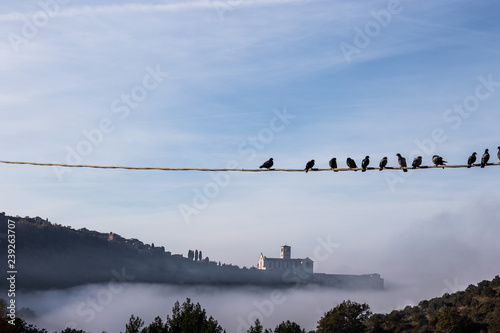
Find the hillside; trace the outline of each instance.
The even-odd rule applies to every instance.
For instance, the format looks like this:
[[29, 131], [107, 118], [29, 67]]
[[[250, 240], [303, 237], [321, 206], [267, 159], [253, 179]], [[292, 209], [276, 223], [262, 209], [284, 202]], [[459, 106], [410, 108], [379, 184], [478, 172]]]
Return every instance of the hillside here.
[[[24, 290], [34, 289], [65, 288], [83, 284], [103, 282], [144, 282], [186, 284], [221, 284], [225, 285], [240, 284], [271, 284], [282, 283], [281, 276], [253, 269], [242, 269], [237, 266], [217, 263], [206, 258], [199, 260], [184, 257], [179, 254], [172, 254], [161, 247], [145, 244], [136, 239], [126, 239], [114, 233], [101, 233], [83, 228], [78, 230], [50, 222], [38, 217], [34, 218], [10, 217], [0, 213], [0, 248], [7, 248], [7, 220], [15, 221], [16, 245], [17, 284]], [[0, 260], [7, 262], [7, 251], [1, 251]], [[6, 281], [1, 281], [0, 286], [6, 286]]]
[[485, 280], [475, 285], [469, 285], [466, 290], [419, 302], [417, 306], [408, 306], [402, 310], [395, 310], [388, 314], [375, 314], [366, 322], [369, 332], [377, 333], [388, 332], [437, 332], [470, 333], [477, 332], [500, 333], [500, 277], [496, 276], [492, 281]]
[[[52, 223], [39, 217], [10, 217], [0, 212], [0, 248], [7, 249], [8, 221], [15, 230], [17, 282], [22, 289], [36, 289], [64, 288], [91, 283], [124, 282], [133, 282], [181, 284], [232, 285], [288, 286], [312, 284], [347, 289], [384, 289], [384, 281], [379, 274], [348, 275], [338, 274], [313, 273], [312, 266], [306, 271], [305, 265], [291, 265], [280, 262], [287, 259], [263, 259], [277, 261], [275, 267], [261, 269], [240, 267], [230, 264], [223, 264], [202, 257], [202, 251], [189, 250], [186, 257], [180, 254], [173, 254], [162, 247], [146, 244], [137, 239], [126, 239], [112, 232], [102, 233], [84, 228], [76, 230], [70, 227]], [[7, 251], [1, 251], [0, 259], [7, 264]], [[310, 259], [289, 259], [302, 262], [313, 263]], [[1, 281], [0, 286], [6, 285], [6, 281]]]

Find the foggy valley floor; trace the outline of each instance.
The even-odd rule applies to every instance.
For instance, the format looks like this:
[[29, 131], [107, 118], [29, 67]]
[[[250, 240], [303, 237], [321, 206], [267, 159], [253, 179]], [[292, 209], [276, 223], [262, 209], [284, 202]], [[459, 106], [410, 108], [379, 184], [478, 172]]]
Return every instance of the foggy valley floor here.
[[[191, 298], [193, 302], [198, 302], [207, 312], [207, 316], [213, 316], [227, 332], [245, 332], [257, 317], [262, 321], [264, 327], [274, 327], [283, 321], [289, 320], [294, 321], [307, 331], [316, 328], [317, 322], [323, 314], [346, 299], [361, 303], [368, 303], [374, 313], [388, 313], [395, 309], [401, 309], [408, 305], [416, 305], [422, 300], [440, 296], [445, 292], [450, 293], [454, 290], [447, 290], [446, 281], [437, 281], [436, 286], [397, 284], [387, 280], [385, 291], [353, 291], [313, 286], [286, 289], [280, 288], [246, 287], [179, 286], [152, 284], [94, 284], [62, 290], [38, 291], [18, 295], [19, 307], [29, 307], [38, 317], [26, 320], [40, 327], [46, 328], [49, 332], [60, 331], [68, 326], [94, 333], [125, 331], [125, 325], [132, 314], [141, 317], [147, 325], [157, 316], [164, 318], [170, 314], [175, 301], [183, 302], [187, 298]], [[436, 293], [434, 287], [444, 289]]]

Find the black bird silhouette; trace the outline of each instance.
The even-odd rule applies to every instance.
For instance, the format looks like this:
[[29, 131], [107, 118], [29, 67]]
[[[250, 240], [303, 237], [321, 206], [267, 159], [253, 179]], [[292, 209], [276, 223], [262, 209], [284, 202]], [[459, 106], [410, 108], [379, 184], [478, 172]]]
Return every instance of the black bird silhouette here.
[[484, 168], [487, 164], [489, 160], [490, 156], [489, 154], [489, 150], [487, 149], [485, 149], [485, 153], [482, 155], [481, 162], [481, 168]]
[[[333, 158], [329, 161], [329, 165], [332, 169], [336, 169], [337, 167], [337, 162], [335, 157]], [[337, 170], [334, 170], [334, 172], [337, 172]]]
[[364, 158], [361, 165], [362, 167], [362, 172], [365, 172], [367, 167], [368, 166], [370, 162], [369, 160], [369, 156], [366, 156], [365, 159]]
[[387, 157], [383, 157], [380, 162], [379, 165], [380, 168], [379, 171], [382, 171], [386, 166], [388, 162], [388, 158]]
[[497, 153], [497, 157], [500, 161], [500, 146], [498, 147], [499, 151]]
[[419, 156], [415, 158], [412, 163], [412, 168], [415, 169], [420, 167], [422, 163], [422, 156]]
[[[347, 166], [351, 169], [356, 169], [357, 167], [356, 162], [352, 159], [348, 157], [346, 161]], [[353, 170], [356, 171], [358, 170]]]
[[269, 169], [273, 166], [274, 162], [273, 164], [273, 158], [270, 158], [270, 159], [264, 162], [259, 168], [265, 168]]
[[[436, 167], [442, 165], [440, 166], [445, 165], [446, 162], [447, 164], [447, 161], [444, 161], [442, 157], [438, 155], [433, 155], [432, 160], [432, 161], [435, 165]], [[444, 170], [444, 167], [443, 168]]]
[[312, 160], [311, 160], [308, 162], [307, 163], [305, 169], [306, 174], [308, 171], [312, 169], [315, 163], [314, 159]]
[[477, 156], [476, 158], [477, 153], [475, 152], [473, 152], [471, 156], [469, 156], [467, 164], [468, 165], [467, 168], [469, 168], [476, 162]]
[[[406, 159], [399, 153], [397, 153], [396, 156], [398, 156], [398, 163], [400, 166], [401, 167], [407, 167]], [[403, 169], [404, 172], [408, 172], [408, 170], [407, 169]]]

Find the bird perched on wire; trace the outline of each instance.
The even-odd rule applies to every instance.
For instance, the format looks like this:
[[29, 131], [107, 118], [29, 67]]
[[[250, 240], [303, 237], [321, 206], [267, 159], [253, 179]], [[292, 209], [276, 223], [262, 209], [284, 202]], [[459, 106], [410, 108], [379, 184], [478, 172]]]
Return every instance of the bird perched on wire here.
[[485, 151], [483, 155], [482, 154], [481, 163], [481, 168], [484, 168], [487, 164], [489, 160], [490, 156], [489, 154], [489, 150], [487, 149], [485, 149]]
[[306, 165], [305, 170], [306, 173], [313, 168], [313, 167], [315, 163], [314, 159], [309, 161], [308, 161]]
[[469, 168], [476, 162], [477, 156], [476, 158], [477, 153], [475, 152], [473, 152], [471, 156], [469, 156], [467, 163], [467, 168]]
[[370, 156], [366, 156], [365, 159], [362, 160], [362, 165], [361, 163], [362, 168], [362, 172], [365, 172], [370, 162], [369, 157]]
[[388, 162], [388, 158], [387, 157], [383, 157], [380, 162], [379, 165], [379, 169], [380, 167], [379, 171], [382, 171], [386, 166]]
[[[436, 167], [446, 165], [444, 164], [448, 162], [446, 161], [444, 161], [442, 157], [438, 155], [433, 155], [432, 160]], [[443, 168], [444, 170], [444, 167]]]
[[497, 148], [499, 149], [497, 153], [497, 157], [500, 161], [500, 146]]
[[[332, 169], [336, 169], [337, 167], [337, 162], [335, 157], [333, 158], [329, 161], [329, 165]], [[337, 170], [334, 170], [334, 172], [337, 172]]]
[[415, 169], [420, 167], [422, 163], [422, 156], [419, 156], [415, 158], [412, 163], [412, 168]]
[[[403, 168], [407, 167], [406, 159], [399, 153], [396, 154], [396, 155], [398, 158], [398, 164], [399, 164], [401, 168]], [[407, 169], [403, 169], [404, 173], [405, 172], [409, 171]]]
[[[348, 157], [346, 161], [347, 166], [351, 169], [356, 169], [357, 167], [356, 162], [352, 159]], [[353, 170], [356, 171], [358, 170]]]
[[273, 163], [273, 158], [270, 158], [270, 159], [264, 162], [259, 168], [265, 168], [269, 169], [273, 166], [274, 162]]

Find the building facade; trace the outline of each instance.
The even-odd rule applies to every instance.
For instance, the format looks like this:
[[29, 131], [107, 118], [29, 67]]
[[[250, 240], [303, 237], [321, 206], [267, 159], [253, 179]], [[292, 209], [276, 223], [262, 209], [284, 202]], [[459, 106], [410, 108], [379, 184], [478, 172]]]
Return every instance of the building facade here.
[[257, 269], [263, 270], [287, 272], [304, 272], [309, 274], [313, 274], [313, 261], [306, 257], [305, 259], [295, 258], [296, 259], [291, 258], [291, 247], [286, 245], [282, 246], [281, 245], [280, 258], [269, 258], [265, 256], [261, 253], [257, 266]]

